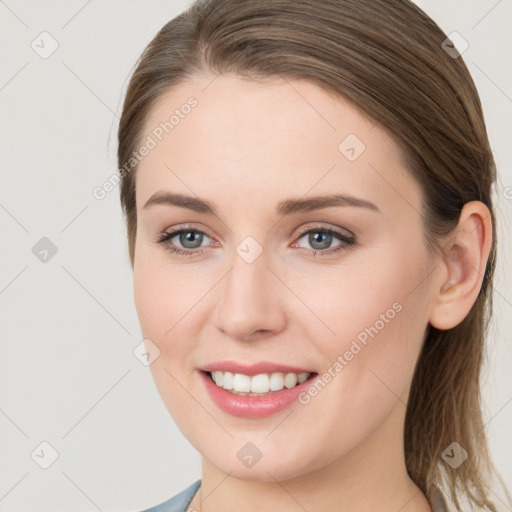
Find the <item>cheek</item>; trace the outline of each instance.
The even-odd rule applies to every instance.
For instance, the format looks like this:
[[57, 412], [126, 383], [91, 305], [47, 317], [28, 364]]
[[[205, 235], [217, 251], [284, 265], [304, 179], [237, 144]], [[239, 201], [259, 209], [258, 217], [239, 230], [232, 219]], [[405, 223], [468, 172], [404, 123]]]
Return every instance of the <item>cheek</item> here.
[[361, 391], [366, 389], [367, 398], [375, 398], [372, 393], [382, 391], [386, 394], [385, 385], [397, 390], [398, 394], [405, 390], [410, 379], [428, 321], [427, 297], [419, 284], [424, 276], [428, 274], [428, 266], [421, 252], [411, 250], [407, 252], [390, 250], [367, 263], [359, 259], [352, 267], [313, 281], [302, 290], [303, 296], [312, 299], [308, 304], [323, 321], [313, 320], [314, 328], [309, 331], [308, 338], [316, 340], [317, 350], [323, 353], [325, 364], [324, 371], [329, 370], [336, 375], [343, 373], [352, 386]]
[[162, 316], [160, 312], [164, 306], [166, 298], [159, 293], [158, 284], [158, 274], [149, 260], [138, 252], [133, 274], [134, 284], [134, 301], [139, 320], [144, 337], [152, 339], [155, 338], [160, 338], [165, 328]]
[[[194, 343], [187, 343], [187, 337], [182, 332], [187, 318], [186, 314], [193, 303], [180, 288], [182, 284], [177, 277], [177, 273], [165, 272], [160, 266], [153, 264], [149, 255], [147, 259], [140, 258], [134, 267], [134, 300], [142, 335], [156, 345], [160, 351], [159, 355], [150, 366], [151, 373], [157, 389], [170, 414], [178, 424], [187, 423], [187, 418], [194, 414], [194, 402], [183, 388], [187, 386], [189, 375], [185, 375], [184, 368], [191, 368], [188, 363], [190, 355], [194, 348]], [[191, 310], [189, 316], [193, 316]], [[146, 340], [146, 349], [148, 344]]]
[[[422, 264], [420, 260], [413, 262], [408, 256], [391, 255], [380, 269], [374, 265], [345, 274], [338, 279], [325, 280], [323, 288], [324, 294], [312, 292], [313, 288], [304, 291], [306, 297], [314, 296], [319, 306], [318, 314], [336, 334], [319, 335], [319, 322], [315, 320], [316, 336], [313, 329], [306, 336], [311, 340], [315, 340], [315, 350], [324, 356], [321, 371], [322, 384], [301, 397], [301, 402], [309, 413], [310, 418], [322, 418], [322, 424], [314, 427], [322, 431], [322, 437], [334, 439], [339, 451], [347, 451], [375, 429], [387, 416], [400, 400], [405, 404], [414, 368], [420, 349], [427, 320], [424, 299], [419, 288], [410, 293], [417, 284], [417, 277]], [[403, 260], [409, 261], [415, 272], [407, 270]], [[331, 457], [332, 444], [326, 448], [325, 457]], [[303, 435], [311, 426], [305, 422]], [[343, 439], [339, 438], [340, 430], [346, 434]]]
[[[193, 265], [181, 266], [169, 263], [157, 253], [155, 257], [148, 249], [147, 255], [141, 255], [134, 268], [134, 301], [143, 337], [148, 338], [159, 348], [160, 354], [150, 367], [161, 393], [163, 388], [175, 392], [191, 375], [195, 367], [193, 357], [196, 351], [200, 337], [198, 333], [205, 321], [204, 305], [207, 301], [207, 296], [218, 277], [208, 272], [193, 270]], [[170, 373], [175, 379], [171, 378]]]
[[[205, 293], [207, 287], [200, 285], [203, 280], [199, 274], [192, 276], [186, 269], [174, 264], [169, 264], [161, 254], [162, 251], [141, 248], [137, 256], [133, 274], [134, 284], [134, 302], [144, 336], [151, 338], [152, 336], [162, 344], [172, 338], [173, 330], [181, 328], [183, 324], [187, 322], [188, 316], [195, 314], [191, 309], [201, 294]], [[190, 309], [190, 314], [186, 314]]]

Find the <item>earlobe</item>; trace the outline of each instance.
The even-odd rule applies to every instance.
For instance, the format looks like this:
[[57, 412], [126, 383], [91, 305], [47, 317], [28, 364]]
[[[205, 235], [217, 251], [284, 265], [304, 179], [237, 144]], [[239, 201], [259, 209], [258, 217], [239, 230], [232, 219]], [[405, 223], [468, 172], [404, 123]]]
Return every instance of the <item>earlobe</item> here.
[[454, 231], [443, 244], [443, 249], [439, 257], [439, 264], [443, 271], [438, 274], [442, 277], [435, 284], [433, 303], [429, 320], [432, 326], [442, 330], [453, 328], [465, 319], [477, 298], [482, 284], [484, 274], [492, 243], [492, 224], [489, 210], [481, 201], [472, 201], [464, 205], [460, 215], [458, 224]]

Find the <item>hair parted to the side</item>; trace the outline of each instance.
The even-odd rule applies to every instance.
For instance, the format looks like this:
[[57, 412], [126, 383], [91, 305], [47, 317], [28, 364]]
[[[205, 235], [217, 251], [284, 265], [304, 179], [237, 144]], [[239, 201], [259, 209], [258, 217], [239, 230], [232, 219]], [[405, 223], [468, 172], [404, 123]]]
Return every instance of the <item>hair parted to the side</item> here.
[[[492, 199], [492, 186], [496, 180], [496, 172], [478, 93], [462, 57], [453, 58], [441, 48], [446, 36], [435, 22], [409, 0], [219, 0], [199, 0], [161, 29], [139, 58], [127, 89], [118, 134], [118, 167], [124, 167], [140, 143], [144, 124], [157, 100], [173, 86], [205, 69], [217, 74], [231, 73], [250, 78], [307, 79], [346, 99], [386, 130], [400, 147], [409, 170], [423, 190], [423, 218], [427, 247], [433, 256], [443, 250], [438, 240], [452, 234], [464, 204], [474, 200], [482, 201], [491, 211], [493, 239], [481, 290], [469, 314], [458, 326], [444, 331], [429, 325], [414, 376], [406, 414], [404, 440], [406, 464], [410, 477], [431, 501], [435, 486], [447, 489], [458, 510], [460, 494], [479, 507], [497, 512], [489, 496], [487, 478], [496, 472], [489, 455], [481, 410], [480, 373], [484, 355], [484, 341], [492, 311], [492, 285], [496, 254], [496, 222]], [[135, 185], [136, 167], [121, 174], [120, 198], [126, 219], [130, 260], [134, 266], [137, 223]], [[440, 456], [454, 440], [470, 454], [458, 468], [452, 469]]]

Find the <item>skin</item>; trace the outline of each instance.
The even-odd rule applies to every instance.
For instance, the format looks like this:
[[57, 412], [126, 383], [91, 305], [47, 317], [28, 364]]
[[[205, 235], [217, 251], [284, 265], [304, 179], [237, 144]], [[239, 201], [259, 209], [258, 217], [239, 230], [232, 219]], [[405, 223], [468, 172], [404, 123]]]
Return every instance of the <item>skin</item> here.
[[[445, 251], [433, 259], [428, 255], [420, 214], [422, 191], [403, 166], [398, 148], [387, 133], [348, 103], [305, 80], [248, 80], [232, 75], [214, 76], [206, 72], [176, 86], [163, 95], [145, 122], [144, 138], [192, 95], [199, 103], [139, 164], [136, 180], [137, 226], [134, 271], [134, 298], [143, 335], [159, 347], [160, 355], [150, 367], [163, 401], [181, 431], [202, 456], [202, 486], [191, 504], [198, 511], [261, 511], [269, 506], [279, 511], [431, 511], [428, 500], [407, 475], [403, 450], [403, 426], [411, 380], [428, 322], [441, 329], [453, 327], [467, 315], [479, 292], [491, 241], [491, 225], [486, 206], [477, 201], [465, 204], [455, 236], [443, 240]], [[210, 400], [197, 369], [213, 360], [272, 361], [326, 372], [363, 329], [373, 325], [396, 301], [403, 307], [306, 406], [297, 402], [270, 417], [253, 420], [227, 415]], [[275, 205], [283, 199], [345, 193], [373, 202], [380, 211], [340, 205], [284, 217], [274, 213]], [[202, 254], [191, 257], [174, 254], [154, 240], [164, 231], [170, 232], [181, 224], [204, 233]], [[158, 191], [170, 191], [205, 199], [216, 205], [216, 217], [171, 205], [142, 206]], [[307, 251], [326, 251], [344, 243], [333, 235], [330, 245], [312, 244], [298, 228], [321, 226], [356, 236], [356, 244], [334, 254], [314, 257]], [[352, 163], [337, 148], [351, 132], [364, 142], [366, 150]], [[246, 236], [252, 236], [264, 251], [253, 263], [247, 263], [235, 250]], [[249, 441], [264, 455], [249, 469], [235, 455]], [[171, 240], [181, 249], [197, 247], [176, 236]]]

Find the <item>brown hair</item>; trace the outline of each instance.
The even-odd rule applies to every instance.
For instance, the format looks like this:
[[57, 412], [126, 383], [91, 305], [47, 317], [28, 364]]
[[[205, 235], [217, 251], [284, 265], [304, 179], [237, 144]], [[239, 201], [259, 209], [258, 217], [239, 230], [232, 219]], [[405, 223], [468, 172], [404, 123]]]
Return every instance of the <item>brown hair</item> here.
[[[460, 511], [457, 494], [460, 490], [471, 502], [495, 512], [485, 480], [495, 469], [489, 456], [481, 410], [480, 370], [484, 355], [484, 341], [492, 311], [491, 289], [496, 257], [496, 224], [490, 188], [496, 180], [495, 164], [489, 143], [478, 93], [462, 57], [450, 56], [442, 45], [447, 37], [434, 21], [409, 0], [277, 0], [198, 0], [187, 10], [169, 22], [159, 31], [138, 60], [127, 90], [118, 132], [118, 164], [123, 170], [140, 143], [145, 121], [158, 99], [173, 86], [205, 69], [218, 74], [231, 72], [250, 78], [280, 77], [311, 80], [329, 92], [343, 97], [388, 131], [401, 149], [408, 168], [423, 190], [423, 219], [427, 245], [432, 256], [443, 250], [439, 240], [452, 234], [464, 204], [474, 200], [482, 201], [491, 211], [493, 241], [480, 292], [470, 312], [460, 324], [449, 330], [438, 330], [429, 324], [424, 343], [415, 371], [406, 412], [404, 443], [407, 469], [411, 478], [432, 502], [436, 485], [448, 487], [452, 499]], [[135, 195], [136, 164], [133, 169], [121, 174], [121, 201], [127, 224], [130, 259], [133, 268], [137, 219]], [[454, 470], [443, 460], [442, 453], [455, 440], [469, 453], [469, 458]]]

